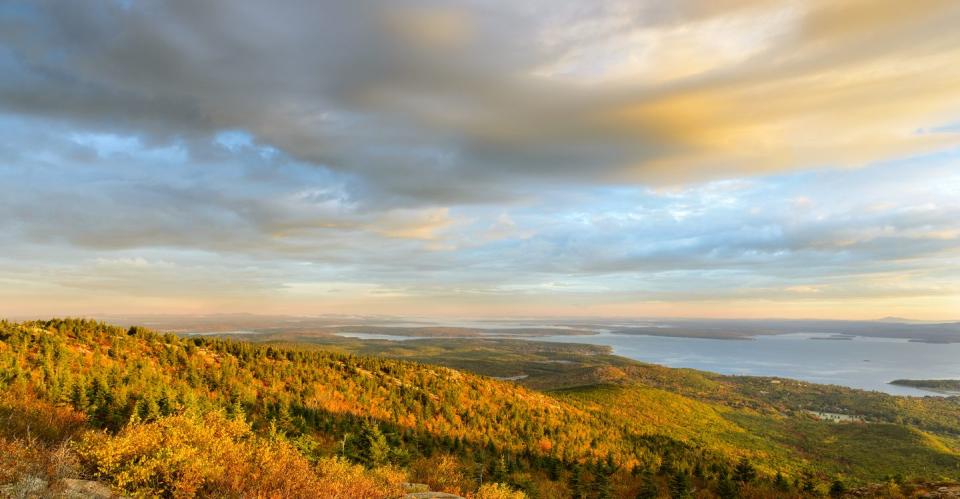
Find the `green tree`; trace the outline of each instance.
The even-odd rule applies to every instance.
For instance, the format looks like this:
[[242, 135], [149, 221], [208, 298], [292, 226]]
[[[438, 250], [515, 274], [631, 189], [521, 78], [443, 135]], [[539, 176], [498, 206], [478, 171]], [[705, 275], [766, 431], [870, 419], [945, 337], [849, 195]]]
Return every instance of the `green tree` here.
[[804, 471], [802, 475], [800, 487], [803, 492], [810, 493], [814, 492], [816, 488], [816, 483], [815, 485], [813, 474], [808, 471]]
[[679, 470], [675, 472], [670, 481], [670, 494], [673, 499], [686, 499], [692, 496], [692, 488], [691, 479], [688, 473], [682, 470]]
[[717, 495], [722, 499], [736, 499], [740, 497], [739, 486], [738, 488], [737, 483], [729, 479], [729, 477], [725, 477], [718, 483], [717, 490]]
[[494, 482], [506, 483], [509, 475], [509, 470], [507, 462], [505, 456], [501, 455], [497, 460], [494, 465], [492, 472], [491, 477]]
[[748, 483], [753, 481], [756, 477], [757, 473], [755, 468], [746, 457], [740, 459], [734, 470], [733, 478], [735, 482], [744, 483]]
[[572, 498], [579, 498], [584, 497], [584, 479], [582, 467], [577, 464], [573, 469], [568, 483], [571, 493]]
[[640, 487], [637, 494], [636, 499], [657, 499], [660, 494], [660, 489], [652, 472], [647, 471], [642, 474], [641, 479]]
[[780, 471], [778, 471], [774, 479], [774, 487], [781, 492], [785, 492], [789, 490], [790, 486], [788, 482], [784, 477]]
[[605, 471], [607, 470], [600, 470], [596, 472], [594, 484], [594, 490], [598, 499], [609, 499], [613, 497], [611, 479], [611, 475]]
[[377, 424], [371, 421], [365, 421], [359, 435], [359, 448], [358, 457], [361, 462], [368, 466], [378, 466], [386, 464], [389, 460], [390, 454], [390, 448], [389, 443]]
[[73, 406], [79, 410], [84, 411], [90, 406], [86, 391], [82, 379], [75, 382], [72, 387], [70, 399]]
[[831, 485], [829, 492], [830, 497], [835, 498], [839, 498], [843, 496], [846, 492], [846, 488], [842, 481], [836, 478]]
[[559, 460], [554, 459], [550, 459], [547, 466], [548, 468], [548, 476], [551, 480], [556, 481], [560, 479], [561, 469]]

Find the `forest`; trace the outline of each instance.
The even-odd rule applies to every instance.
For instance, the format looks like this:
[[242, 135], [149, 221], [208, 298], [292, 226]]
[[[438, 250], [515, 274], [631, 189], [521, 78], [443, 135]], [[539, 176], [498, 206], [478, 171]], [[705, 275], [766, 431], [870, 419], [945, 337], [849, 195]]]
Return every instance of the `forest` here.
[[[26, 490], [53, 492], [64, 479], [81, 478], [103, 482], [119, 493], [136, 497], [401, 497], [412, 483], [467, 497], [650, 497], [839, 497], [859, 487], [882, 497], [900, 497], [960, 478], [959, 403], [951, 398], [898, 407], [898, 398], [863, 398], [871, 421], [860, 425], [820, 422], [805, 412], [819, 400], [808, 389], [777, 382], [781, 394], [771, 394], [769, 379], [721, 377], [618, 360], [620, 366], [600, 365], [580, 385], [538, 390], [441, 365], [327, 350], [316, 345], [266, 344], [207, 337], [181, 337], [137, 327], [124, 328], [79, 318], [19, 323], [0, 321], [0, 494], [15, 495]], [[858, 405], [861, 392], [823, 390], [822, 397], [835, 411]]]

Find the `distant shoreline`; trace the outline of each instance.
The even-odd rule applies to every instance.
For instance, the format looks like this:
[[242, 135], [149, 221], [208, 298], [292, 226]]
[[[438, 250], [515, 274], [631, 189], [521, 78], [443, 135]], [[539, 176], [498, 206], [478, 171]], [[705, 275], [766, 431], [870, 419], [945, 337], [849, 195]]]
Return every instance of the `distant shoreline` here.
[[956, 395], [960, 395], [960, 380], [948, 379], [929, 379], [925, 380], [919, 379], [915, 380], [909, 379], [898, 379], [890, 382], [891, 385], [904, 386], [942, 394]]

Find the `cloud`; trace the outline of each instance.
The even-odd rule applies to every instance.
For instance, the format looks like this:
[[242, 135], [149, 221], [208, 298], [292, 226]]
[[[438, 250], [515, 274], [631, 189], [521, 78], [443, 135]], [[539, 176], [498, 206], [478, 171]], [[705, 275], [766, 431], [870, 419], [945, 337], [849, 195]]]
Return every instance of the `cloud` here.
[[175, 302], [178, 294], [228, 307], [281, 294], [307, 310], [310, 290], [333, 289], [361, 298], [513, 306], [534, 303], [605, 310], [601, 304], [696, 300], [849, 300], [860, 297], [953, 296], [960, 216], [955, 124], [960, 113], [960, 6], [950, 0], [777, 2], [760, 0], [645, 2], [498, 3], [237, 1], [98, 1], [89, 3], [44, 0], [0, 5], [0, 263], [7, 298], [28, 287], [36, 300], [89, 288], [113, 299], [134, 293], [159, 308]]
[[449, 227], [454, 223], [449, 214], [449, 210], [444, 208], [422, 210], [392, 210], [383, 214], [382, 220], [377, 223], [375, 230], [383, 235], [395, 238], [425, 240], [435, 240], [439, 237], [438, 232]]
[[[212, 177], [225, 196], [175, 196], [163, 201], [134, 203], [117, 195], [111, 183], [55, 184], [14, 171], [2, 180], [18, 179], [24, 192], [48, 191], [56, 199], [68, 185], [90, 197], [49, 212], [42, 209], [49, 197], [6, 195], [0, 209], [7, 214], [12, 205], [22, 216], [4, 219], [0, 273], [7, 280], [0, 288], [19, 291], [17, 298], [75, 303], [77, 294], [158, 311], [179, 299], [229, 309], [270, 306], [299, 311], [363, 310], [422, 311], [427, 303], [453, 310], [519, 310], [524, 304], [543, 312], [552, 304], [566, 311], [623, 311], [629, 303], [688, 303], [694, 311], [719, 300], [793, 304], [899, 300], [902, 305], [956, 296], [959, 207], [950, 192], [960, 179], [944, 170], [953, 162], [916, 161], [911, 170], [925, 181], [913, 181], [906, 190], [897, 180], [904, 164], [881, 165], [858, 171], [830, 171], [755, 178], [747, 182], [718, 182], [667, 191], [632, 188], [563, 191], [513, 208], [477, 206], [443, 210], [412, 210], [359, 213], [348, 198], [331, 204], [331, 190], [306, 186], [304, 173], [263, 186], [256, 168], [249, 177], [233, 178], [222, 170]], [[167, 204], [178, 204], [177, 213], [223, 213], [201, 224], [196, 216], [177, 225], [151, 213]], [[64, 223], [63, 214], [71, 209], [82, 223]], [[810, 199], [809, 207], [797, 212], [795, 199]], [[156, 181], [163, 185], [182, 182], [176, 175]], [[98, 176], [116, 174], [107, 164]], [[318, 212], [325, 223], [311, 225]], [[109, 218], [120, 209], [124, 218]]]
[[84, 127], [134, 131], [152, 142], [241, 129], [258, 141], [306, 162], [355, 175], [387, 199], [444, 203], [502, 200], [529, 182], [679, 182], [818, 165], [858, 165], [893, 156], [905, 156], [958, 142], [955, 134], [915, 134], [915, 129], [946, 124], [960, 111], [960, 71], [953, 62], [960, 56], [959, 9], [955, 2], [930, 0], [914, 2], [848, 0], [844, 2], [679, 2], [669, 7], [651, 3], [602, 2], [589, 6], [502, 3], [485, 7], [421, 3], [233, 2], [229, 10], [214, 2], [123, 3], [103, 0], [91, 6], [52, 1], [9, 4], [2, 13], [5, 77], [0, 84], [0, 103], [7, 111], [67, 119]]

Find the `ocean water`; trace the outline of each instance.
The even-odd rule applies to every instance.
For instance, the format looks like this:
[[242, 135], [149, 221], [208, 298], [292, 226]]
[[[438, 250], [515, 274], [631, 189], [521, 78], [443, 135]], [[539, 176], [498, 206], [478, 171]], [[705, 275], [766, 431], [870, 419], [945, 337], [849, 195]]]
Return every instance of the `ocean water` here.
[[936, 395], [932, 392], [888, 384], [895, 379], [960, 379], [960, 344], [936, 344], [913, 342], [907, 340], [854, 336], [847, 340], [823, 339], [832, 336], [825, 334], [787, 334], [756, 337], [750, 340], [728, 340], [601, 333], [593, 336], [555, 336], [535, 338], [540, 341], [605, 345], [612, 347], [614, 354], [650, 363], [738, 375], [778, 376], [822, 384], [833, 384], [900, 395]]
[[[682, 367], [735, 375], [777, 376], [822, 384], [832, 384], [899, 395], [925, 396], [938, 395], [932, 392], [888, 384], [895, 379], [960, 379], [960, 344], [936, 344], [913, 342], [907, 340], [854, 336], [844, 336], [849, 339], [826, 339], [834, 335], [811, 333], [784, 334], [758, 337], [747, 340], [726, 340], [680, 337], [616, 334], [606, 331], [595, 335], [583, 336], [552, 336], [517, 338], [538, 341], [593, 344], [610, 346], [615, 354], [641, 361], [673, 367]], [[340, 333], [340, 335], [363, 339], [411, 340], [416, 338], [364, 333]]]

